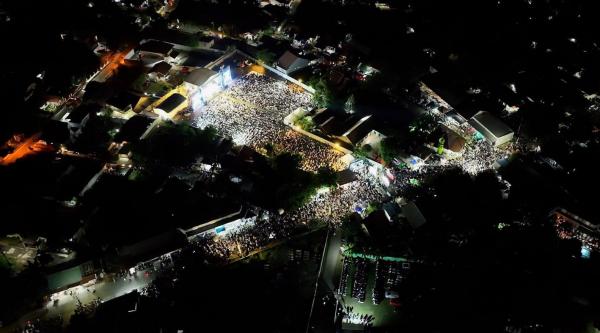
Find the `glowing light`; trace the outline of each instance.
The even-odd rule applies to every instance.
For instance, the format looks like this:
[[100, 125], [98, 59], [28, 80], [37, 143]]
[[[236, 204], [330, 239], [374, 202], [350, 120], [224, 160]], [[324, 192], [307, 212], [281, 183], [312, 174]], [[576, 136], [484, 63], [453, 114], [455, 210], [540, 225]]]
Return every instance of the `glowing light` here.
[[244, 134], [246, 133], [237, 132], [239, 133], [235, 133], [232, 137], [233, 142], [237, 145], [242, 146], [242, 145], [246, 145], [248, 141], [247, 139], [247, 135]]
[[317, 194], [320, 194], [318, 195], [329, 193], [330, 191], [329, 187], [322, 187], [317, 190]]
[[201, 93], [197, 90], [191, 95], [191, 97], [190, 98], [193, 110], [195, 111], [199, 111], [205, 104], [205, 101], [204, 101]]
[[591, 254], [591, 252], [590, 248], [585, 245], [584, 244], [581, 248], [581, 257], [586, 259], [590, 258]]

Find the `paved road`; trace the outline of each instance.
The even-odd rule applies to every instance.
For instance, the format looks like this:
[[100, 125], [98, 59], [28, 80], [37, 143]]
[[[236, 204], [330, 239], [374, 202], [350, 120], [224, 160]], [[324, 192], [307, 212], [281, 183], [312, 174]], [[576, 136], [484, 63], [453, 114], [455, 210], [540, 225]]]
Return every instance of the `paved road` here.
[[75, 311], [79, 301], [84, 305], [90, 304], [94, 300], [99, 298], [104, 302], [123, 295], [135, 290], [140, 290], [146, 286], [154, 279], [155, 275], [149, 272], [146, 276], [146, 271], [138, 271], [134, 277], [128, 278], [117, 278], [107, 277], [102, 281], [88, 287], [80, 286], [74, 287], [55, 296], [58, 300], [56, 306], [53, 301], [48, 302], [44, 307], [31, 312], [25, 315], [15, 322], [10, 325], [0, 329], [0, 332], [12, 332], [16, 328], [24, 325], [27, 321], [39, 318], [44, 319], [48, 319], [59, 316], [63, 316], [63, 322], [65, 326], [69, 323], [70, 318]]
[[5, 157], [0, 160], [0, 165], [8, 165], [13, 163], [17, 160], [28, 155], [37, 153], [29, 148], [38, 140], [41, 133], [37, 133], [27, 139], [17, 148], [11, 153], [6, 155]]

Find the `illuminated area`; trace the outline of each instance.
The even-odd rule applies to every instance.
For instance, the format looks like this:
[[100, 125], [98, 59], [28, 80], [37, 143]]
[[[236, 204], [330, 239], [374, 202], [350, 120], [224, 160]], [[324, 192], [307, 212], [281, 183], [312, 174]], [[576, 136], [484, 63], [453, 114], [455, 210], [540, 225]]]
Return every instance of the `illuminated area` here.
[[[209, 100], [199, 113], [195, 114], [194, 124], [198, 127], [214, 126], [221, 133], [232, 138], [237, 145], [248, 145], [258, 150], [271, 143], [275, 145], [278, 150], [296, 153], [304, 157], [302, 161], [304, 169], [316, 171], [323, 166], [332, 166], [337, 169], [341, 167], [339, 160], [341, 154], [294, 131], [283, 123], [283, 119], [293, 111], [301, 107], [309, 109], [312, 105], [311, 95], [307, 92], [292, 90], [285, 82], [263, 75], [251, 72], [232, 82], [229, 87]], [[226, 81], [230, 75], [226, 69], [223, 75]], [[219, 85], [213, 86], [209, 91], [216, 91]], [[202, 104], [196, 101], [196, 105]]]

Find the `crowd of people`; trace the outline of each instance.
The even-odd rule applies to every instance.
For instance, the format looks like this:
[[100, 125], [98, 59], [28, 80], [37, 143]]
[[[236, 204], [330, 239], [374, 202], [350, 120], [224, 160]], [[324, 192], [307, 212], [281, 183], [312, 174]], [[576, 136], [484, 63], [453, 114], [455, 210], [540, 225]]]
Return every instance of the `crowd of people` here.
[[343, 322], [353, 324], [362, 325], [368, 327], [372, 327], [375, 318], [373, 315], [356, 313], [354, 312], [354, 308], [351, 306], [347, 306], [343, 308]]
[[234, 142], [239, 145], [247, 145], [258, 150], [269, 144], [274, 144], [276, 149], [300, 155], [302, 159], [302, 169], [314, 171], [326, 166], [336, 169], [340, 168], [339, 160], [342, 154], [329, 147], [315, 142], [308, 138], [295, 132], [283, 123], [284, 118], [298, 108], [311, 108], [313, 104], [310, 94], [292, 89], [284, 82], [267, 76], [251, 73], [235, 80], [228, 89], [208, 102], [204, 107], [194, 113], [194, 125], [201, 128], [211, 125], [219, 130], [223, 135], [231, 137]]

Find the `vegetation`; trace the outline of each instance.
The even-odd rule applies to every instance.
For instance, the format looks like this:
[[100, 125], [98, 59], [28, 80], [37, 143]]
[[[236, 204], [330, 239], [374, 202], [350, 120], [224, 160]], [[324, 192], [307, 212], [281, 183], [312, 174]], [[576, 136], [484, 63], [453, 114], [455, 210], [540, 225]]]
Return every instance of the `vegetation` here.
[[373, 152], [373, 148], [368, 144], [366, 144], [362, 146], [355, 149], [354, 152], [354, 156], [358, 158], [364, 158], [362, 159], [369, 158], [372, 152]]
[[302, 129], [308, 132], [310, 132], [314, 130], [315, 126], [313, 119], [309, 116], [305, 116], [300, 118], [296, 121], [296, 125], [300, 127]]
[[268, 65], [272, 65], [275, 61], [276, 57], [275, 53], [271, 52], [267, 49], [263, 49], [256, 52], [256, 58], [260, 61]]
[[328, 107], [332, 103], [333, 97], [331, 90], [328, 85], [324, 78], [317, 78], [319, 79], [314, 79], [308, 82], [308, 85], [315, 89], [315, 93], [313, 95], [313, 101], [320, 107]]
[[385, 163], [388, 164], [392, 163], [393, 160], [399, 156], [404, 152], [403, 146], [400, 140], [396, 137], [390, 136], [382, 140], [380, 147], [380, 154]]
[[152, 164], [158, 163], [166, 165], [178, 166], [190, 163], [200, 154], [209, 152], [216, 137], [216, 131], [213, 127], [208, 127], [204, 129], [199, 129], [184, 123], [180, 124], [164, 123], [157, 128], [151, 136], [134, 144], [132, 148], [133, 158], [136, 161]]
[[271, 156], [263, 161], [256, 162], [256, 168], [248, 178], [253, 180], [255, 187], [251, 196], [246, 199], [260, 206], [276, 209], [294, 209], [300, 207], [313, 197], [320, 188], [324, 187], [335, 186], [337, 179], [337, 175], [333, 170], [327, 169], [322, 169], [315, 173], [305, 171], [300, 168], [300, 164], [301, 160], [300, 156], [292, 154], [286, 152]]
[[147, 93], [151, 95], [156, 95], [161, 96], [173, 89], [173, 86], [166, 82], [161, 80], [160, 80], [150, 84], [146, 90]]

